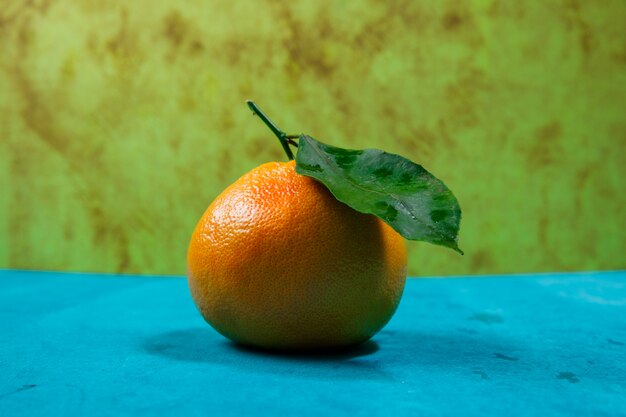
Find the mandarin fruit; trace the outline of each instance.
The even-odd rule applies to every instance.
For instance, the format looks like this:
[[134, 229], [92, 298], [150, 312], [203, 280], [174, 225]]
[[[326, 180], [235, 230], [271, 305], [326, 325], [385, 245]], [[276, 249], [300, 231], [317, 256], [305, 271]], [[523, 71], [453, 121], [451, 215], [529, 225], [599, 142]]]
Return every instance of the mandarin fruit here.
[[370, 338], [390, 320], [400, 301], [406, 279], [407, 257], [404, 238], [376, 216], [361, 213], [338, 201], [327, 188], [313, 178], [296, 174], [294, 161], [267, 163], [247, 173], [218, 196], [208, 208], [195, 228], [188, 251], [187, 276], [193, 300], [207, 322], [223, 335], [238, 343], [273, 349], [308, 349], [333, 348], [360, 343]]

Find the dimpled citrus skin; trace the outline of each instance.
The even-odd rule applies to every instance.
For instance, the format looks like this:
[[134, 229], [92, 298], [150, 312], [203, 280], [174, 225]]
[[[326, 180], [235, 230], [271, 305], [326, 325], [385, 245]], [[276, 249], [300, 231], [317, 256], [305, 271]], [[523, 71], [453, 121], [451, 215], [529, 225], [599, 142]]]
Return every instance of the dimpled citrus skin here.
[[229, 187], [209, 206], [194, 231], [188, 251], [188, 281], [193, 299], [206, 321], [222, 334], [236, 342], [270, 349], [310, 349], [339, 347], [358, 343], [369, 339], [389, 321], [398, 306], [405, 283], [407, 259], [404, 238], [375, 216], [359, 213], [335, 199], [325, 187], [314, 179], [295, 173], [295, 161], [267, 163], [249, 172]]

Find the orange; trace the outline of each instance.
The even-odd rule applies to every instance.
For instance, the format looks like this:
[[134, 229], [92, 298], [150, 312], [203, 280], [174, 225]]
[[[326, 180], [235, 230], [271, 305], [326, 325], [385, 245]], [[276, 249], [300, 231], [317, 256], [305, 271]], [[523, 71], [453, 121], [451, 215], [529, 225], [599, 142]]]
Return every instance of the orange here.
[[247, 173], [224, 191], [208, 208], [197, 225], [189, 245], [187, 275], [192, 297], [205, 320], [223, 335], [238, 343], [273, 349], [310, 349], [339, 347], [358, 343], [369, 339], [389, 321], [398, 306], [405, 284], [407, 257], [404, 239], [389, 226], [375, 216], [358, 212], [335, 199], [325, 186], [313, 179], [296, 173], [294, 160], [286, 163], [267, 163]]

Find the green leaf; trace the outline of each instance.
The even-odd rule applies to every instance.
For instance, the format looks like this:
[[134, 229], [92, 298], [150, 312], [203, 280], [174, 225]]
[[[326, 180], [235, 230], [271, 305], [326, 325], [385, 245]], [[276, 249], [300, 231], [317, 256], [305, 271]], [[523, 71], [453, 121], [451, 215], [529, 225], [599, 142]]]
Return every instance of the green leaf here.
[[338, 200], [360, 212], [376, 215], [387, 223], [406, 239], [424, 241], [447, 247], [463, 254], [457, 243], [461, 216], [461, 210], [456, 198], [443, 182], [436, 178], [422, 167], [401, 156], [374, 149], [358, 150], [349, 150], [326, 145], [306, 135], [300, 135], [296, 160], [296, 172], [316, 179], [325, 185]]

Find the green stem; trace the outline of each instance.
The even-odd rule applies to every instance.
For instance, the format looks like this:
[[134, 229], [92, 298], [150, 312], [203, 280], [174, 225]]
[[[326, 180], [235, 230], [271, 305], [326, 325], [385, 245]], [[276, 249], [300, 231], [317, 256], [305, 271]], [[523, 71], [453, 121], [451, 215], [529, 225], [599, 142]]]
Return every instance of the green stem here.
[[261, 119], [278, 138], [289, 160], [293, 160], [294, 156], [289, 146], [289, 140], [295, 135], [288, 135], [276, 126], [260, 109], [253, 101], [247, 100], [246, 102], [251, 111]]

